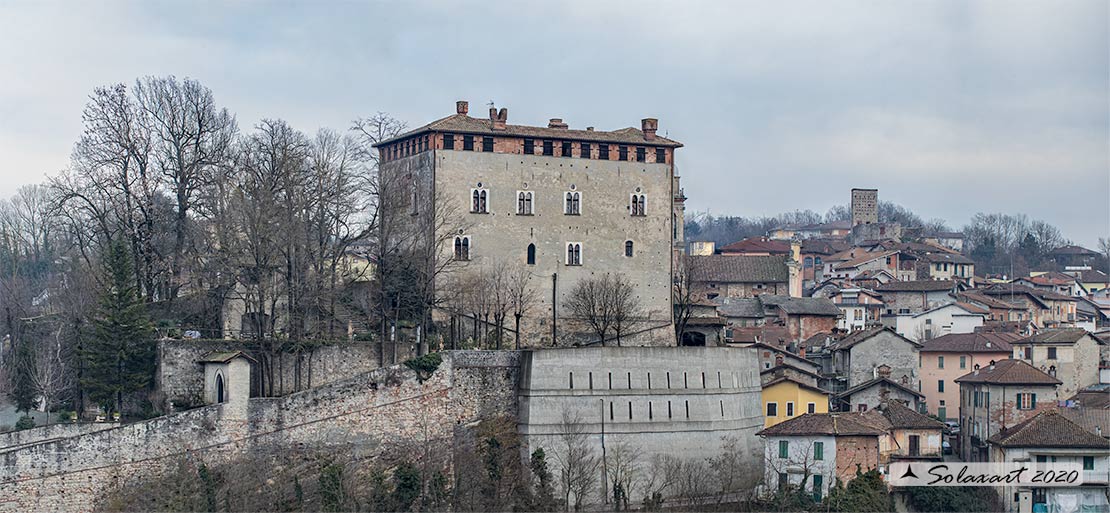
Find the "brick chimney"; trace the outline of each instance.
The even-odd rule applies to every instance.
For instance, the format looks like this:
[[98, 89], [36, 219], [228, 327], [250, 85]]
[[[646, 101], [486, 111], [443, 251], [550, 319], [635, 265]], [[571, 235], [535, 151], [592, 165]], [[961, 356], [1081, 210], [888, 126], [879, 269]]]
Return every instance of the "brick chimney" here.
[[551, 118], [549, 121], [548, 128], [555, 129], [568, 129], [568, 124], [564, 122], [561, 118]]
[[491, 128], [494, 130], [506, 130], [507, 112], [507, 108], [502, 108], [498, 111], [495, 107], [491, 107], [489, 113], [490, 111]]
[[462, 115], [468, 115], [468, 101], [456, 101], [456, 113]]
[[654, 140], [656, 137], [656, 133], [658, 126], [658, 120], [655, 118], [644, 118], [642, 121], [642, 131], [644, 135], [645, 140], [650, 141]]

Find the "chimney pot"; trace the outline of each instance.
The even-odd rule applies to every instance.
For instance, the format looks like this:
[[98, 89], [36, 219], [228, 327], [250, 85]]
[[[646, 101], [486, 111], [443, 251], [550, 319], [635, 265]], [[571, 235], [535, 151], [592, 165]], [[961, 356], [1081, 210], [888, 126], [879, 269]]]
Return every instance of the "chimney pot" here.
[[551, 118], [549, 121], [548, 128], [555, 129], [568, 129], [568, 124], [564, 123], [561, 118]]
[[456, 101], [456, 114], [467, 115], [468, 113], [468, 101]]
[[656, 138], [656, 133], [658, 126], [658, 120], [655, 118], [643, 118], [642, 121], [642, 131], [643, 131], [645, 140], [651, 141]]

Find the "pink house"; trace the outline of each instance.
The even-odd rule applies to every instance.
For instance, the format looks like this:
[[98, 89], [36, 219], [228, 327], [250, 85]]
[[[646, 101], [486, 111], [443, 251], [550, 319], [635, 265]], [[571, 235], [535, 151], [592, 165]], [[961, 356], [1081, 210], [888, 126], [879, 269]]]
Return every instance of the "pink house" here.
[[959, 387], [954, 380], [977, 369], [987, 367], [996, 362], [1010, 358], [1012, 353], [1011, 343], [1022, 338], [1019, 334], [1008, 333], [965, 333], [961, 334], [949, 334], [926, 341], [920, 350], [921, 392], [926, 398], [927, 411], [947, 420], [959, 420]]

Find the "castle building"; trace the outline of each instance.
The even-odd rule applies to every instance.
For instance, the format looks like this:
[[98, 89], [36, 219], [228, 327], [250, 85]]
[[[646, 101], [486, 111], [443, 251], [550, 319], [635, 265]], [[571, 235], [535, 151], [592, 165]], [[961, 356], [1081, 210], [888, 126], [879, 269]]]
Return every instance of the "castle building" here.
[[[635, 345], [673, 345], [671, 282], [676, 258], [685, 246], [682, 236], [684, 198], [674, 166], [675, 150], [683, 144], [657, 134], [658, 120], [645, 118], [639, 127], [609, 131], [572, 129], [560, 119], [551, 119], [546, 127], [507, 124], [507, 109], [491, 108], [487, 119], [468, 116], [468, 102], [458, 101], [456, 113], [375, 145], [379, 152], [382, 201], [394, 203], [381, 211], [383, 229], [403, 223], [418, 227], [423, 234], [412, 238], [419, 244], [434, 246], [434, 267], [445, 271], [436, 274], [433, 288], [437, 298], [456, 297], [464, 277], [506, 264], [525, 268], [535, 298], [522, 319], [522, 346], [563, 345], [593, 341], [565, 305], [569, 293], [580, 280], [618, 272], [630, 280], [642, 310], [626, 342]], [[454, 316], [450, 324], [474, 322], [464, 307], [452, 307], [449, 300], [437, 300], [433, 317]], [[382, 232], [383, 241], [397, 235]]]

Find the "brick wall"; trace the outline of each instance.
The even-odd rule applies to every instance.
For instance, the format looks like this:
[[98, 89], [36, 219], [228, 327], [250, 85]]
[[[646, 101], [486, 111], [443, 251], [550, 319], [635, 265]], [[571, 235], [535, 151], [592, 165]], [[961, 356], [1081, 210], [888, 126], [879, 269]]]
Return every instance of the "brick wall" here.
[[872, 436], [842, 436], [836, 438], [836, 476], [845, 483], [854, 479], [858, 464], [862, 472], [877, 467], [879, 456], [878, 437]]

